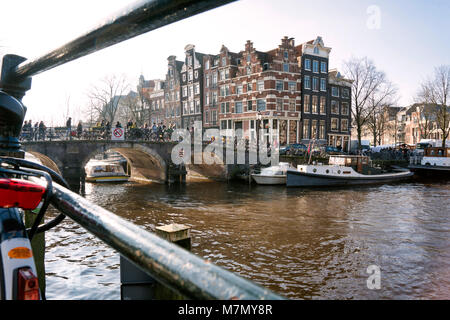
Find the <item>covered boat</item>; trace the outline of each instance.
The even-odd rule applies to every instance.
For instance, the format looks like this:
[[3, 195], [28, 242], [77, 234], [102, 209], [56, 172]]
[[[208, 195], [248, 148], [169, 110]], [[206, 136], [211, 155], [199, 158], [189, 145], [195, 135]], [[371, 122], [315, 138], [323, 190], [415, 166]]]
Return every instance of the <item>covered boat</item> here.
[[390, 171], [389, 172], [372, 166], [369, 157], [365, 156], [345, 155], [337, 155], [329, 157], [329, 164], [325, 165], [320, 163], [303, 165], [298, 165], [296, 169], [288, 169], [286, 173], [287, 177], [286, 186], [291, 187], [335, 186], [358, 185], [394, 182], [410, 178], [413, 174], [410, 170], [401, 168]]
[[91, 182], [121, 182], [128, 181], [129, 177], [125, 172], [121, 164], [116, 162], [104, 161], [92, 160], [85, 166], [86, 174], [86, 181]]
[[410, 170], [420, 175], [431, 176], [435, 176], [443, 178], [448, 178], [450, 175], [450, 148], [448, 147], [445, 148], [441, 147], [429, 147], [424, 149], [423, 157], [421, 154], [417, 157], [411, 157], [411, 163], [408, 167]]

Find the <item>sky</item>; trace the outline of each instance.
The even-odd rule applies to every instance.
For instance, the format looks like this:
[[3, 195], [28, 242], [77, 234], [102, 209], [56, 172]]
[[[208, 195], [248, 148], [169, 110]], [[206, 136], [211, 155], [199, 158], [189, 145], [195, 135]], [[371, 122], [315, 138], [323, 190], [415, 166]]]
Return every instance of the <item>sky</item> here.
[[[223, 44], [232, 52], [242, 51], [247, 40], [251, 40], [258, 51], [268, 51], [277, 47], [284, 36], [294, 37], [296, 45], [322, 36], [325, 46], [332, 48], [328, 67], [342, 69], [343, 62], [353, 57], [368, 57], [398, 87], [400, 107], [412, 104], [420, 83], [432, 74], [435, 67], [450, 64], [450, 0], [339, 0], [319, 0], [311, 1], [289, 0], [241, 0], [152, 31], [34, 76], [31, 89], [22, 100], [28, 109], [26, 119], [36, 121], [44, 120], [47, 126], [63, 124], [66, 116], [71, 116], [74, 122], [86, 117], [89, 88], [100, 84], [101, 79], [109, 75], [125, 75], [134, 91], [141, 73], [146, 79], [164, 79], [167, 69], [167, 56], [174, 55], [182, 61], [186, 44], [194, 44], [198, 52], [217, 54]], [[47, 0], [1, 0], [0, 15], [0, 54], [13, 53], [31, 60], [55, 49], [92, 29], [112, 14], [134, 2], [127, 0], [79, 0], [75, 1]]]

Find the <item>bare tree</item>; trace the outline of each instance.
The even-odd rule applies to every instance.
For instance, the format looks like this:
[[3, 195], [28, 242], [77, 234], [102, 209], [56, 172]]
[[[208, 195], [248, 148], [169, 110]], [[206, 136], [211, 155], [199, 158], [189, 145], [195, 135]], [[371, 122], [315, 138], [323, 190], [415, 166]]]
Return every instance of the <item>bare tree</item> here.
[[91, 106], [95, 111], [100, 119], [104, 119], [112, 123], [113, 123], [125, 91], [130, 87], [125, 76], [110, 75], [103, 78], [98, 86], [94, 86], [89, 90], [88, 94], [91, 104]]
[[352, 87], [352, 117], [357, 131], [358, 145], [358, 149], [361, 150], [361, 139], [364, 128], [373, 115], [375, 110], [383, 106], [392, 104], [397, 91], [393, 84], [388, 80], [384, 72], [377, 70], [373, 62], [366, 57], [362, 58], [352, 58], [344, 63], [344, 73], [348, 79], [353, 80]]
[[442, 66], [436, 67], [432, 77], [422, 83], [420, 87], [418, 97], [424, 102], [436, 106], [435, 114], [437, 129], [441, 131], [442, 137], [442, 147], [445, 147], [447, 138], [449, 137], [450, 129], [450, 108], [449, 104], [450, 94], [450, 65], [444, 65]]

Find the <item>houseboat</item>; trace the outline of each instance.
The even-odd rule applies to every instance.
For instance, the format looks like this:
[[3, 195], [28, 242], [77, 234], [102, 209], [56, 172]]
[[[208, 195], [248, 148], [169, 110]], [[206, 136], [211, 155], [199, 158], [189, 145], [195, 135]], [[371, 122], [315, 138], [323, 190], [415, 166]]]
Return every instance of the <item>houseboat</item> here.
[[125, 172], [121, 164], [116, 162], [108, 161], [104, 161], [92, 160], [85, 166], [86, 174], [86, 181], [91, 182], [123, 182], [128, 181], [129, 177]]
[[450, 176], [450, 147], [429, 147], [424, 149], [423, 156], [410, 159], [410, 164], [408, 167], [410, 170], [420, 175], [432, 175], [437, 176], [446, 177]]
[[410, 178], [413, 174], [410, 170], [401, 168], [388, 171], [372, 166], [371, 161], [368, 156], [350, 155], [338, 155], [334, 156], [330, 156], [328, 164], [316, 163], [304, 165], [298, 165], [296, 169], [288, 169], [286, 172], [286, 185], [289, 187], [304, 187], [327, 186], [336, 186], [359, 185], [385, 183], [400, 181]]

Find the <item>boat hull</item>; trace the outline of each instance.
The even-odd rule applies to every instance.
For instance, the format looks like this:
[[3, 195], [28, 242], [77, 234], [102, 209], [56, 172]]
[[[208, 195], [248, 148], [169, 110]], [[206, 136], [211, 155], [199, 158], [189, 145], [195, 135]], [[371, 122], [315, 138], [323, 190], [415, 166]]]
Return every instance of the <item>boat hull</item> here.
[[385, 175], [387, 174], [361, 177], [344, 177], [328, 176], [316, 174], [305, 173], [293, 170], [288, 170], [286, 182], [287, 187], [305, 187], [328, 186], [337, 186], [360, 185], [364, 185], [386, 183], [400, 181], [408, 179], [414, 174], [410, 171], [406, 171], [398, 173], [394, 173], [391, 175]]
[[87, 176], [86, 179], [87, 182], [125, 182], [129, 180], [129, 177], [127, 176], [104, 176], [92, 177]]
[[252, 178], [254, 179], [257, 184], [266, 185], [285, 185], [286, 183], [286, 175], [278, 175], [274, 176], [272, 175], [268, 175], [252, 174]]
[[450, 176], [450, 167], [448, 166], [439, 166], [419, 165], [411, 165], [407, 167], [416, 174], [421, 176], [430, 177], [449, 178]]

